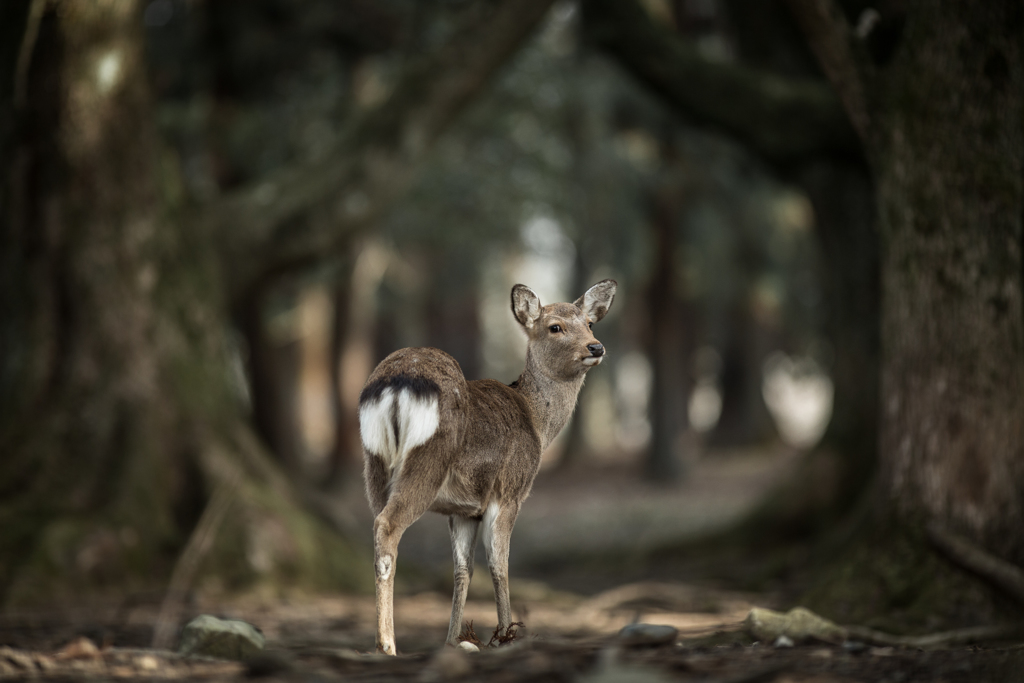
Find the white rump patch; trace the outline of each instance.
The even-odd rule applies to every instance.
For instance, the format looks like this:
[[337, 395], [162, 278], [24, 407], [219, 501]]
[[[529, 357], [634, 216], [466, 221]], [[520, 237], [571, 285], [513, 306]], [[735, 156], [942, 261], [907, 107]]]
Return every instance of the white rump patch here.
[[406, 456], [414, 448], [423, 444], [433, 436], [439, 426], [439, 405], [437, 395], [421, 398], [408, 389], [395, 390], [389, 387], [383, 390], [378, 399], [364, 403], [359, 410], [360, 434], [364, 448], [369, 452], [381, 457], [393, 475], [399, 471]]
[[363, 445], [368, 452], [381, 456], [388, 462], [397, 449], [391, 416], [394, 397], [394, 390], [387, 387], [376, 400], [367, 402], [360, 406], [359, 411], [360, 434]]
[[399, 428], [401, 440], [399, 448], [403, 456], [412, 449], [426, 442], [436, 432], [439, 422], [438, 396], [431, 396], [424, 398], [418, 398], [410, 391], [404, 390], [399, 393]]

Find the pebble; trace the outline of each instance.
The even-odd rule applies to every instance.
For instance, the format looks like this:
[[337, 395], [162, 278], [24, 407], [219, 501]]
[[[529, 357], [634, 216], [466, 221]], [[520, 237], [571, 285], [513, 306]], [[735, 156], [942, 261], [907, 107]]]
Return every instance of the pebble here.
[[478, 646], [468, 641], [459, 642], [458, 649], [469, 652], [479, 652], [480, 650]]
[[866, 644], [860, 641], [852, 640], [845, 640], [842, 645], [844, 649], [848, 652], [856, 654], [865, 651], [868, 647]]
[[785, 635], [779, 635], [774, 642], [773, 646], [777, 648], [789, 648], [793, 647], [795, 643], [792, 639]]
[[626, 626], [620, 630], [618, 637], [623, 644], [629, 646], [654, 646], [674, 643], [678, 635], [678, 629], [669, 625], [661, 625], [642, 623], [634, 623]]

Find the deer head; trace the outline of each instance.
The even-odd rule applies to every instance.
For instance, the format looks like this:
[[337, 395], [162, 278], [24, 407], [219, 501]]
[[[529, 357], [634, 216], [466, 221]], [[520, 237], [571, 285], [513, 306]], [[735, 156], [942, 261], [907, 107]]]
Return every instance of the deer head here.
[[592, 325], [603, 318], [611, 306], [618, 285], [614, 280], [604, 280], [594, 285], [582, 296], [573, 303], [559, 303], [542, 306], [538, 295], [526, 285], [516, 284], [511, 295], [513, 314], [528, 335], [527, 365], [532, 364], [546, 376], [559, 381], [569, 381], [579, 378], [603, 360], [604, 346], [593, 336]]

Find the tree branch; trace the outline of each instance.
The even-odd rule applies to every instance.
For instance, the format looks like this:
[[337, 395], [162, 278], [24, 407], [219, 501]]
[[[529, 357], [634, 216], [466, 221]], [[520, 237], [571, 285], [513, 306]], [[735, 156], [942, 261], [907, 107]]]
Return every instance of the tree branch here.
[[[413, 60], [405, 69], [389, 98], [381, 104], [357, 113], [346, 127], [334, 149], [321, 160], [295, 164], [221, 198], [203, 210], [197, 219], [199, 230], [215, 232], [228, 272], [230, 293], [235, 294], [269, 272], [290, 268], [332, 253], [377, 216], [409, 185], [413, 169], [437, 138], [487, 83], [494, 72], [513, 54], [544, 16], [554, 0], [500, 0], [485, 18], [465, 26], [446, 46]], [[299, 226], [295, 219], [311, 209], [329, 207], [326, 219]]]
[[786, 0], [791, 12], [804, 33], [824, 72], [838, 93], [852, 124], [862, 141], [868, 140], [870, 119], [865, 87], [865, 81], [871, 70], [870, 64], [855, 41], [851, 28], [834, 0]]
[[583, 4], [585, 29], [590, 40], [620, 61], [632, 73], [691, 120], [720, 127], [772, 162], [783, 163], [822, 153], [859, 154], [858, 141], [843, 110], [842, 104], [828, 86], [815, 81], [786, 78], [736, 65], [714, 62], [703, 57], [695, 48], [681, 40], [665, 27], [656, 24], [634, 0], [589, 0]]

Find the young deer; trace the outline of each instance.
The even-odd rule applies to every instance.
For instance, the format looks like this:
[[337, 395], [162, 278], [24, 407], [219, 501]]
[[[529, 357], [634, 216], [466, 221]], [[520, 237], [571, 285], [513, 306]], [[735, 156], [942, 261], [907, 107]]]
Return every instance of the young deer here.
[[605, 350], [591, 332], [591, 325], [606, 316], [618, 285], [611, 279], [594, 285], [574, 303], [541, 304], [535, 292], [523, 285], [516, 285], [511, 292], [512, 312], [529, 336], [525, 370], [511, 386], [492, 380], [466, 381], [456, 360], [435, 348], [407, 348], [392, 353], [379, 364], [369, 378], [359, 398], [360, 435], [364, 447], [366, 492], [374, 517], [374, 531], [378, 651], [394, 655], [393, 590], [397, 548], [403, 532], [428, 510], [448, 515], [454, 562], [454, 594], [447, 644], [458, 644], [478, 533], [482, 521], [485, 547], [495, 590], [499, 629], [506, 631], [511, 624], [507, 569], [510, 537], [517, 515], [538, 471], [542, 453], [569, 420], [587, 371], [601, 363]]

